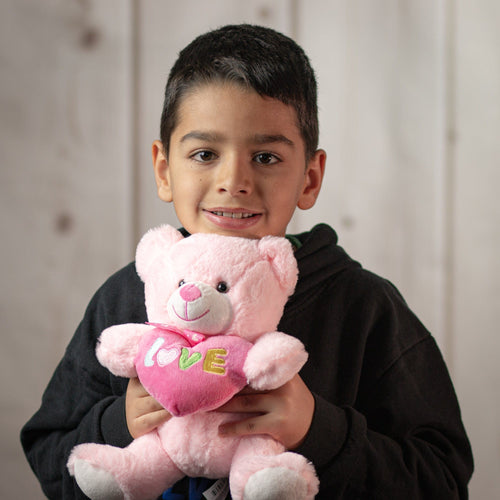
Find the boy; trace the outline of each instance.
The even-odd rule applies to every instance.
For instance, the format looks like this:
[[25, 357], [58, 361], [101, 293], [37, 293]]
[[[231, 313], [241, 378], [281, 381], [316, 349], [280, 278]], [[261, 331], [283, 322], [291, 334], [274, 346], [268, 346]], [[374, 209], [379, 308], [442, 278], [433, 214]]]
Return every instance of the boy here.
[[[318, 225], [309, 232], [293, 237], [300, 273], [296, 291], [287, 304], [279, 329], [300, 339], [309, 351], [309, 361], [299, 375], [279, 389], [262, 394], [243, 391], [218, 411], [242, 412], [242, 420], [220, 428], [221, 435], [269, 434], [314, 462], [320, 481], [319, 499], [467, 498], [467, 484], [472, 472], [472, 456], [451, 381], [435, 342], [390, 283], [362, 269], [337, 244], [336, 233], [326, 225]], [[304, 52], [291, 40], [267, 28], [243, 25], [225, 27], [199, 37], [182, 51], [168, 78], [161, 124], [161, 140], [153, 143], [153, 163], [160, 199], [173, 204], [186, 233], [208, 232], [257, 238], [270, 234], [283, 236], [296, 205], [303, 210], [313, 206], [321, 186], [326, 154], [317, 148], [318, 136], [315, 77]], [[103, 329], [113, 324], [146, 321], [142, 285], [131, 264], [110, 278], [95, 295], [44, 395], [41, 408], [24, 427], [21, 436], [25, 452], [47, 495], [51, 498], [84, 498], [65, 468], [69, 452], [78, 442], [97, 442], [123, 446], [171, 417], [135, 380], [128, 381], [111, 375], [95, 360], [95, 342]], [[165, 493], [164, 498], [184, 498], [188, 485], [186, 480]], [[247, 418], [248, 411], [259, 416]]]

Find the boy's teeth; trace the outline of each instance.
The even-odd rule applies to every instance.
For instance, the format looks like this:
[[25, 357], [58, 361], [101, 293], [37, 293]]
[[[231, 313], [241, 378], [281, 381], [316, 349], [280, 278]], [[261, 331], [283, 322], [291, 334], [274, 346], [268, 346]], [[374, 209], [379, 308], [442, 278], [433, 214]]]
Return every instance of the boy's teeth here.
[[253, 214], [248, 213], [244, 213], [238, 212], [239, 213], [227, 212], [223, 212], [217, 211], [213, 213], [217, 214], [215, 215], [221, 216], [239, 219], [252, 217]]

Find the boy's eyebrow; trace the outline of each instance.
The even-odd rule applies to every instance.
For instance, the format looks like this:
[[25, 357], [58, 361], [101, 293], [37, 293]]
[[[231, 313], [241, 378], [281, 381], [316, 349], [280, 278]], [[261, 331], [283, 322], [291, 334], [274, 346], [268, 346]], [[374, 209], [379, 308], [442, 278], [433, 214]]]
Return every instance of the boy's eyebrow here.
[[223, 138], [218, 133], [209, 132], [194, 130], [184, 135], [180, 140], [181, 143], [186, 141], [192, 139], [209, 142], [220, 142]]
[[[293, 141], [281, 134], [254, 134], [249, 141], [251, 144], [264, 145], [262, 144], [281, 143], [292, 147], [295, 145]], [[191, 139], [207, 142], [224, 142], [224, 136], [214, 132], [206, 131], [194, 130], [181, 137], [180, 141], [181, 143]]]
[[261, 145], [262, 144], [281, 143], [285, 144], [289, 146], [294, 146], [294, 142], [285, 136], [281, 134], [257, 134], [253, 136], [252, 143]]

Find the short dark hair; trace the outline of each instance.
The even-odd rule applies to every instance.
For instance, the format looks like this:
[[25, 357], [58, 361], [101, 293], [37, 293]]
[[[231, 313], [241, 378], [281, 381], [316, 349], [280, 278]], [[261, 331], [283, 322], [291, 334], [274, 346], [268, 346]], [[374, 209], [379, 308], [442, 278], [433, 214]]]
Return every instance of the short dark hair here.
[[169, 151], [170, 137], [177, 124], [177, 116], [179, 105], [184, 95], [195, 86], [215, 82], [233, 82], [256, 91], [260, 95], [277, 99], [287, 105], [291, 105], [296, 111], [300, 133], [304, 140], [306, 159], [311, 158], [318, 146], [318, 120], [316, 79], [308, 58], [301, 47], [290, 38], [272, 29], [260, 26], [244, 24], [225, 26], [198, 37], [182, 50], [170, 72], [165, 91], [165, 97], [161, 121], [160, 136], [167, 155]]

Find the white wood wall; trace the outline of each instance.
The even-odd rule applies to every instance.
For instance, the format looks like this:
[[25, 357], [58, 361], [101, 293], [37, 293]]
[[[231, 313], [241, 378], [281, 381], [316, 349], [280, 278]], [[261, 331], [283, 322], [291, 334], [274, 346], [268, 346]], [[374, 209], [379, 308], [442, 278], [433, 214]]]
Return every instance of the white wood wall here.
[[450, 368], [475, 453], [476, 471], [471, 486], [472, 500], [500, 498], [500, 403], [499, 333], [500, 315], [500, 206], [496, 192], [500, 183], [500, 3], [496, 0], [266, 0], [163, 0], [1, 0], [0, 5], [0, 253], [2, 284], [0, 291], [2, 346], [0, 353], [0, 498], [43, 498], [39, 488], [22, 455], [18, 439], [19, 428], [38, 406], [41, 394], [92, 294], [108, 275], [132, 259], [136, 241], [146, 229], [162, 222], [177, 223], [172, 209], [156, 199], [150, 159], [150, 144], [157, 137], [165, 77], [179, 50], [199, 33], [223, 24], [244, 21], [272, 26], [295, 38], [306, 49], [318, 74], [320, 93], [321, 146], [328, 151], [327, 173], [321, 199], [312, 211], [297, 213], [290, 230], [301, 231], [322, 220], [337, 228], [343, 246], [366, 267], [392, 280], [439, 341]]

